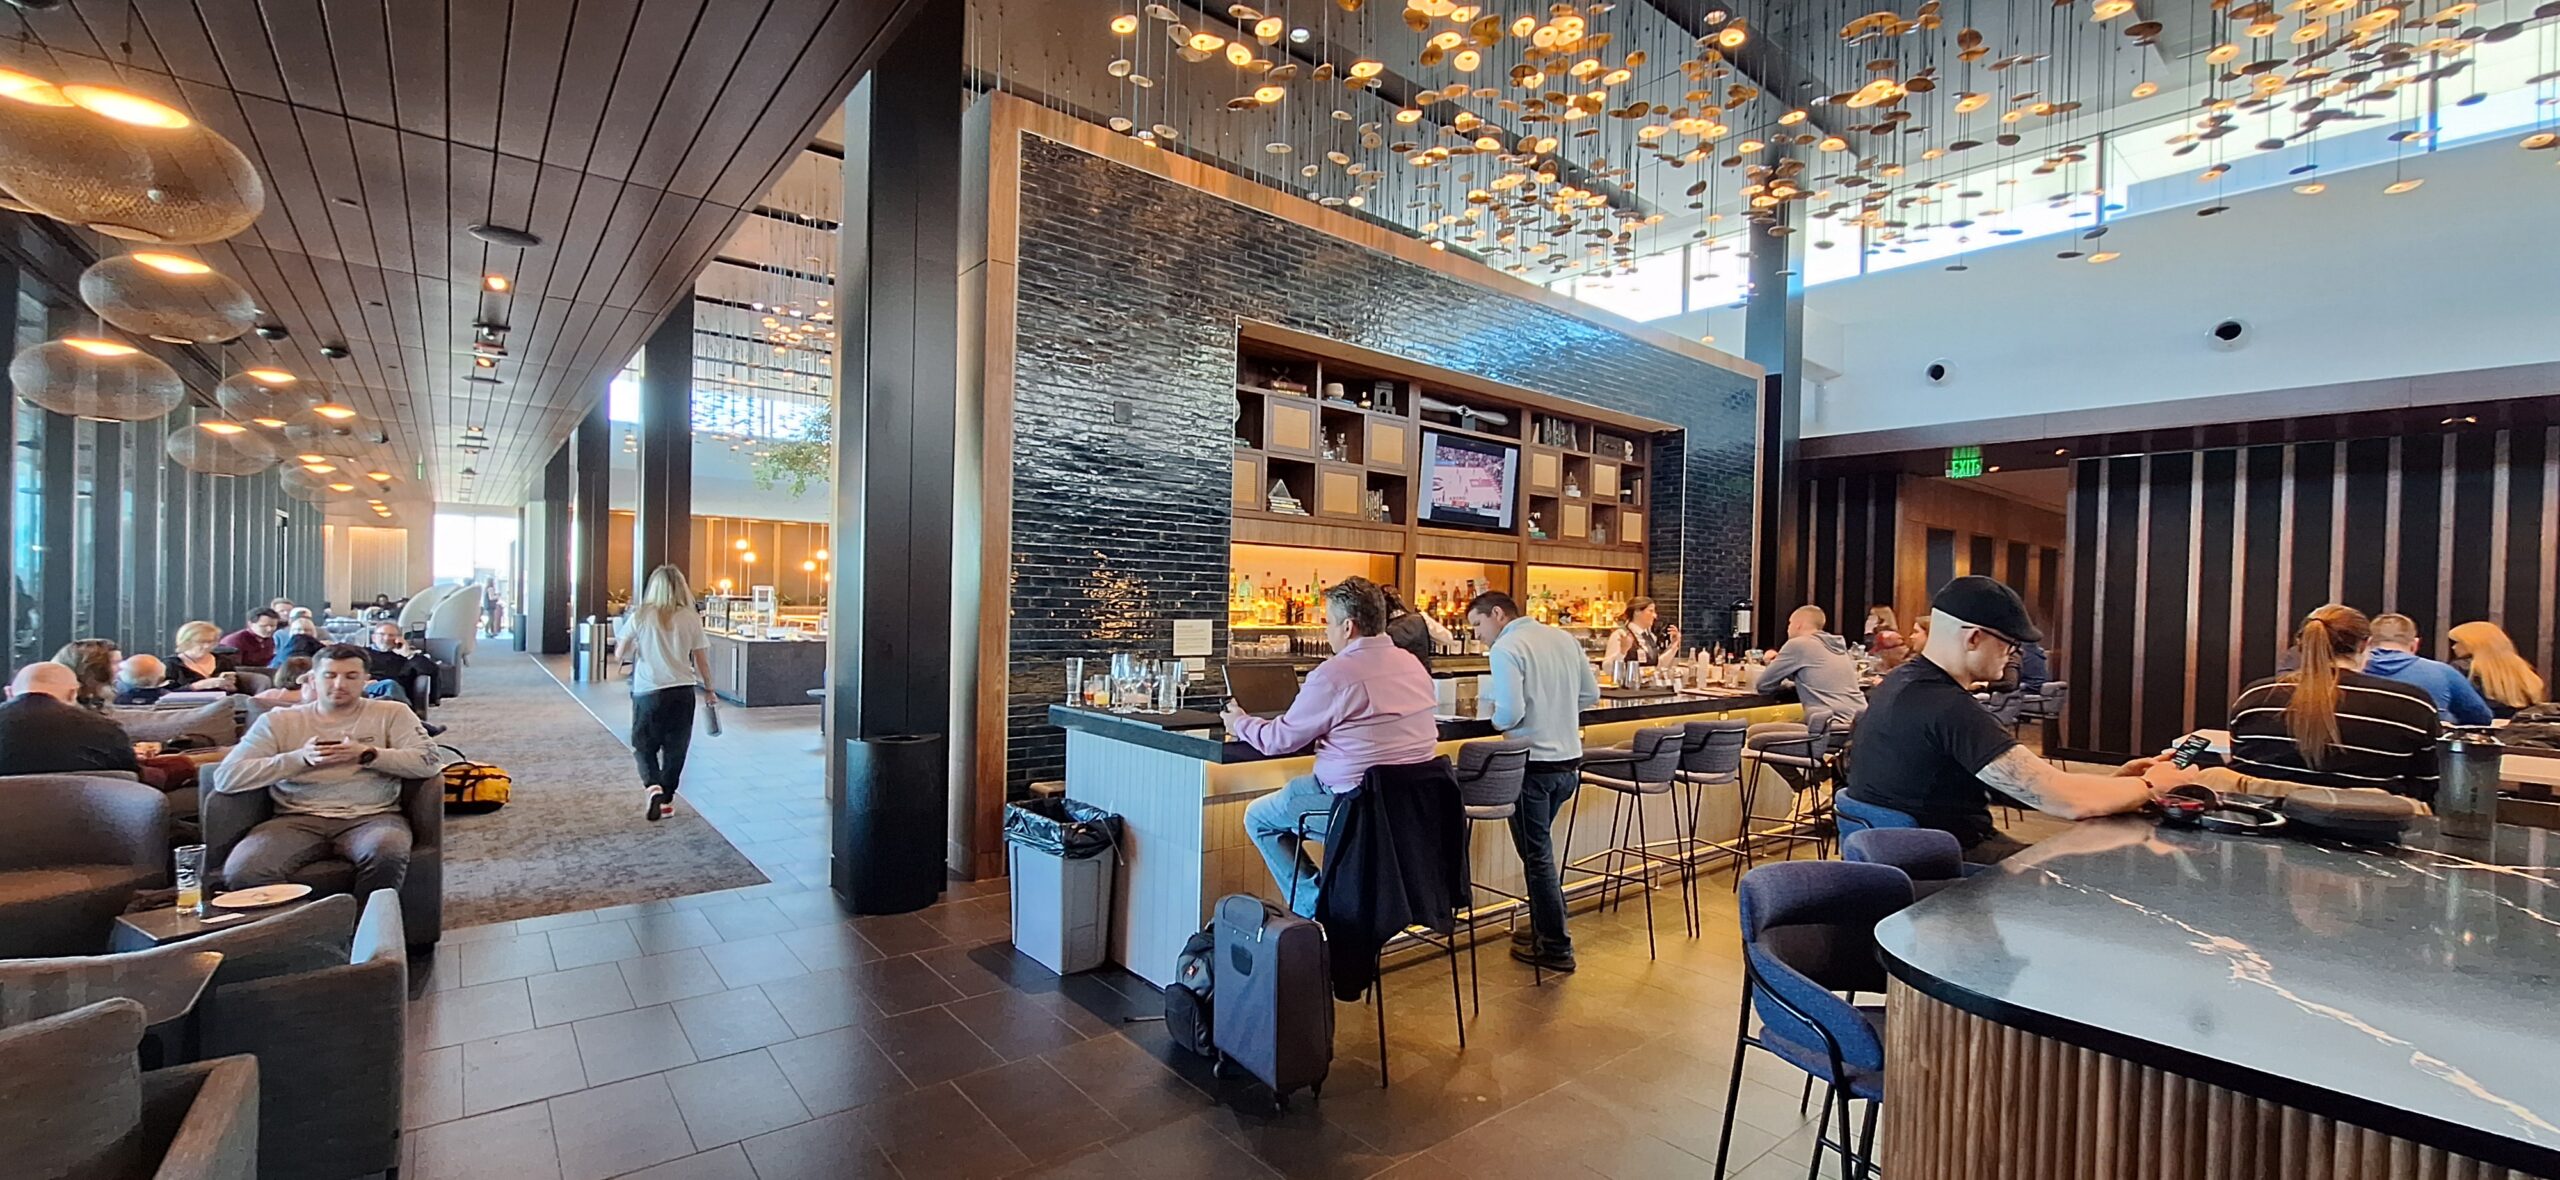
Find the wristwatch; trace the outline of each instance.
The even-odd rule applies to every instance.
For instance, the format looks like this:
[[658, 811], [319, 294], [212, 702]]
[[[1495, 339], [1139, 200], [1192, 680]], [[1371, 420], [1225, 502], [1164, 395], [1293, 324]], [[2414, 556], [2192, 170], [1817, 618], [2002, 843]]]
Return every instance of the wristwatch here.
[[366, 748], [359, 756], [358, 761], [360, 765], [370, 765], [375, 761], [378, 755], [378, 750], [371, 748]]

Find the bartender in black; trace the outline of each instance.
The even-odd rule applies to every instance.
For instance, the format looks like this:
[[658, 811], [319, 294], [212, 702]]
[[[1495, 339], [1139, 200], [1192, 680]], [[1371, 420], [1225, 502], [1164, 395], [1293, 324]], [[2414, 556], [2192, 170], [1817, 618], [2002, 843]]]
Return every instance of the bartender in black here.
[[2044, 640], [2016, 592], [1989, 577], [1967, 576], [1948, 582], [1933, 598], [1928, 643], [1921, 653], [1884, 676], [1857, 726], [1845, 793], [1850, 802], [1902, 812], [1922, 827], [1949, 831], [1964, 845], [1967, 862], [1992, 863], [2027, 846], [1997, 831], [1988, 809], [1992, 788], [2050, 815], [2077, 820], [2134, 811], [2152, 798], [2142, 775], [2153, 760], [2130, 762], [2114, 776], [2063, 772], [2020, 746], [2006, 728], [1963, 686], [1998, 677], [2015, 647]]

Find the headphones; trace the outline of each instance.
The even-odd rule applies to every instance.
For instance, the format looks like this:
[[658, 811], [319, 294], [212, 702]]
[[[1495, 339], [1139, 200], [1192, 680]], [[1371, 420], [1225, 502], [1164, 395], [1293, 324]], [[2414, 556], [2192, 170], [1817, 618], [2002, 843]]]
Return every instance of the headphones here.
[[2158, 801], [2163, 826], [2191, 828], [2232, 835], [2273, 835], [2283, 830], [2289, 822], [2283, 814], [2263, 805], [2226, 800], [2211, 788], [2190, 784], [2168, 789]]

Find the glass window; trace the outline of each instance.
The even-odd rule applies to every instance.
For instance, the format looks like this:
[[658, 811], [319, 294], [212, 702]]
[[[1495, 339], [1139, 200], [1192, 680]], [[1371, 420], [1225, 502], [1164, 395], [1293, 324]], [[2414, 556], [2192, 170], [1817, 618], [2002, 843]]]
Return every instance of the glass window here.
[[1683, 247], [1637, 260], [1627, 273], [1581, 275], [1574, 293], [1581, 300], [1640, 322], [1669, 317], [1683, 313]]

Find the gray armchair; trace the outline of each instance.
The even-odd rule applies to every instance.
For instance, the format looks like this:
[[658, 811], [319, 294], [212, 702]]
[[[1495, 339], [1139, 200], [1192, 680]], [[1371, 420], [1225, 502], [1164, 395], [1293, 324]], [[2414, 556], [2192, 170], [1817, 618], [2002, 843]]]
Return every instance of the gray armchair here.
[[[399, 807], [411, 830], [412, 846], [407, 872], [399, 890], [404, 927], [411, 946], [430, 946], [441, 937], [442, 887], [441, 840], [443, 794], [441, 778], [406, 780]], [[227, 795], [214, 791], [210, 774], [200, 787], [200, 808], [209, 874], [218, 877], [232, 850], [252, 828], [274, 815], [272, 795], [265, 788]], [[320, 860], [294, 874], [293, 880], [323, 893], [348, 893], [354, 882], [354, 866], [344, 860]]]
[[0, 959], [92, 953], [104, 948], [111, 925], [136, 891], [164, 887], [167, 873], [168, 806], [162, 792], [137, 782], [74, 776], [17, 776], [0, 781], [0, 895]]
[[355, 898], [336, 895], [289, 914], [201, 937], [182, 945], [223, 953], [204, 1017], [204, 1052], [210, 1056], [245, 1054], [270, 1064], [260, 1097], [259, 1137], [268, 1144], [292, 1144], [292, 1150], [271, 1153], [261, 1171], [261, 1180], [346, 1180], [398, 1167], [406, 1052], [407, 957], [400, 902], [389, 890], [365, 899], [360, 919]]
[[140, 1073], [134, 1051], [145, 1019], [141, 1005], [129, 999], [114, 999], [0, 1030], [0, 1111], [0, 1153], [11, 1175], [92, 1177], [111, 1180], [254, 1180], [257, 1170], [258, 1062], [249, 1057], [233, 1057]]

